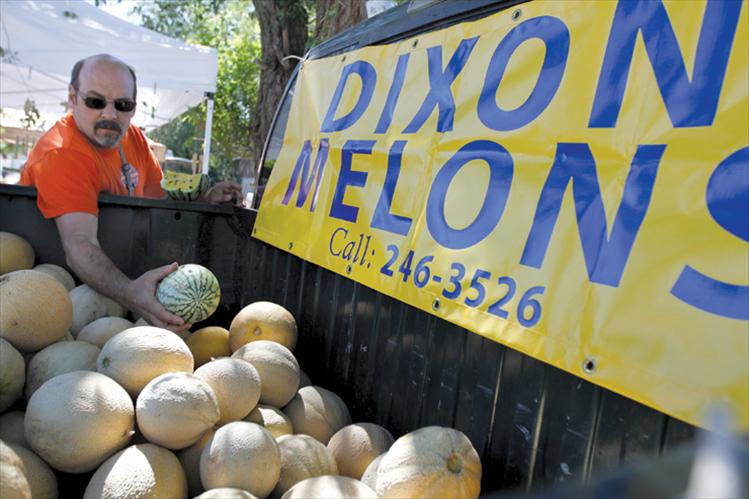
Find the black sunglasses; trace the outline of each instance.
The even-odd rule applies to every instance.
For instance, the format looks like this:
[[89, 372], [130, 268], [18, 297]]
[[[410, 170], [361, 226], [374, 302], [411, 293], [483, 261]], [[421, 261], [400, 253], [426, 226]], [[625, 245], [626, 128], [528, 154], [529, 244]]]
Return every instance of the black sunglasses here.
[[[114, 108], [120, 112], [130, 112], [134, 110], [136, 106], [136, 102], [132, 100], [123, 98], [113, 100]], [[106, 99], [99, 97], [82, 97], [87, 108], [98, 110], [104, 109], [106, 106], [108, 101]]]

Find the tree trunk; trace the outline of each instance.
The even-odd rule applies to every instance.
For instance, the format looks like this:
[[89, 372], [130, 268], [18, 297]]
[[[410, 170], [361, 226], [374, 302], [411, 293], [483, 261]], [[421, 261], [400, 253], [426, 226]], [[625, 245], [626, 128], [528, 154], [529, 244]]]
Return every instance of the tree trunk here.
[[260, 83], [255, 110], [251, 120], [251, 131], [253, 155], [256, 164], [258, 164], [266, 136], [270, 128], [276, 108], [283, 94], [285, 86], [299, 60], [285, 57], [292, 55], [300, 57], [304, 55], [307, 38], [307, 13], [302, 3], [297, 0], [253, 0], [260, 28], [262, 52]]
[[315, 44], [319, 43], [344, 30], [367, 19], [366, 6], [365, 0], [317, 0], [316, 5], [316, 24], [314, 36]]

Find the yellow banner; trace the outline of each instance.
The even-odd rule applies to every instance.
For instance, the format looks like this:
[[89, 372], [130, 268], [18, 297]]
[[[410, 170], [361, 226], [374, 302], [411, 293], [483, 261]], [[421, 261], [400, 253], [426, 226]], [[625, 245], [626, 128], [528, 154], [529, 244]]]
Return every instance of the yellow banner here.
[[256, 225], [256, 237], [374, 289], [690, 423], [706, 425], [705, 414], [713, 405], [728, 408], [738, 429], [749, 430], [749, 24], [746, 1], [641, 1], [613, 2], [530, 2], [486, 17], [384, 46], [375, 46], [303, 64], [298, 76], [283, 144], [264, 194]]

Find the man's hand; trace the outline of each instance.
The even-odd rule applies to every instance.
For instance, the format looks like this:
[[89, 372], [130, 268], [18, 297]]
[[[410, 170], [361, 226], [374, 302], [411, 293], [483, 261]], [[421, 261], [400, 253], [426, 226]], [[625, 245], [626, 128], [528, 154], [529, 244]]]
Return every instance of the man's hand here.
[[239, 183], [232, 181], [223, 181], [214, 185], [202, 194], [199, 199], [201, 201], [216, 204], [232, 202], [237, 206], [244, 206], [244, 198], [242, 192], [241, 186]]
[[179, 267], [176, 262], [146, 272], [136, 279], [131, 281], [126, 291], [130, 308], [134, 312], [138, 314], [151, 325], [177, 332], [188, 330], [191, 325], [178, 316], [167, 311], [157, 300], [155, 296], [157, 286], [160, 281]]

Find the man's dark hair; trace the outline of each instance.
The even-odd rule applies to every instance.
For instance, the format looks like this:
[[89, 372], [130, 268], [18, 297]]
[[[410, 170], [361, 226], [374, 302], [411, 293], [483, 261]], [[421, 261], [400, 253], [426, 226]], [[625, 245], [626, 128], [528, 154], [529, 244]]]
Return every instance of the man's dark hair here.
[[133, 68], [122, 61], [107, 54], [99, 54], [97, 55], [87, 57], [76, 62], [72, 70], [70, 84], [77, 92], [79, 88], [80, 72], [86, 62], [93, 59], [104, 58], [120, 64], [128, 70], [133, 80], [134, 89], [133, 98], [135, 101], [137, 94], [137, 82], [135, 72]]

